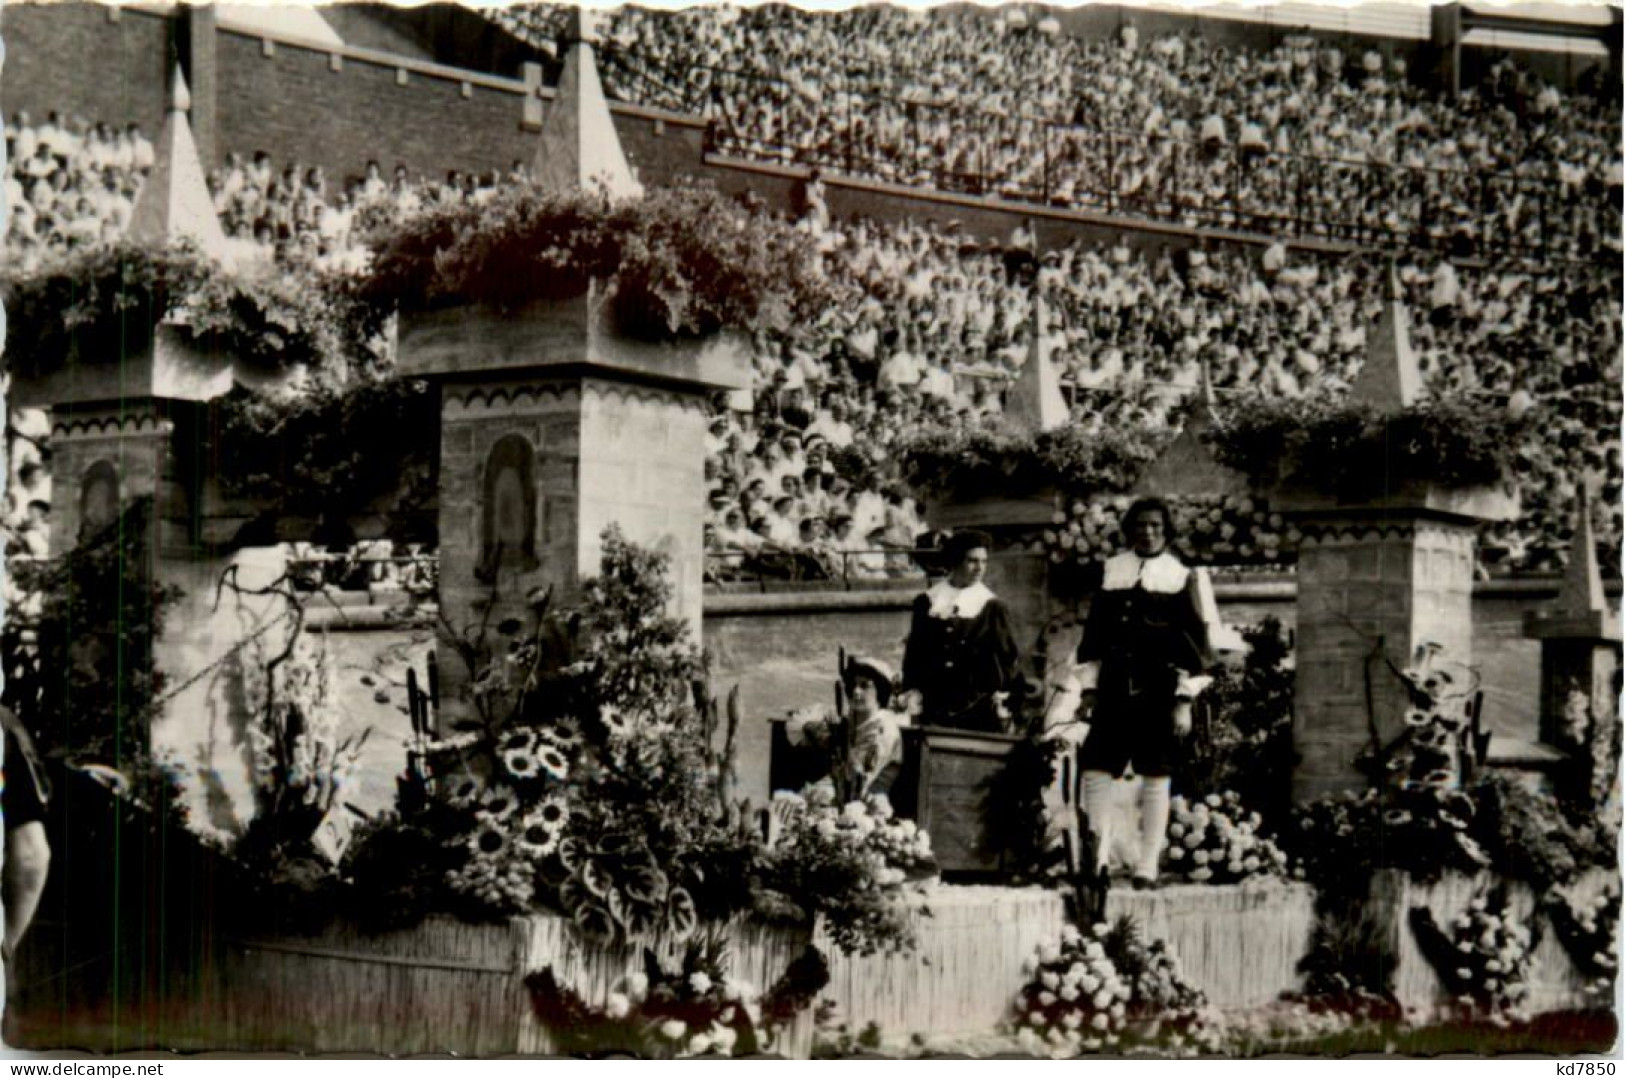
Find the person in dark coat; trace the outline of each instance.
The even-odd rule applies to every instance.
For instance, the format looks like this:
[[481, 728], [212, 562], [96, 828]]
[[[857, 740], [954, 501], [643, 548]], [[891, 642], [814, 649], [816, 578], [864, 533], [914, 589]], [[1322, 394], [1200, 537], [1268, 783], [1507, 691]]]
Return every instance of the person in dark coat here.
[[9, 967], [18, 944], [32, 921], [46, 884], [50, 860], [50, 848], [44, 824], [49, 787], [40, 760], [28, 732], [12, 710], [0, 704], [0, 728], [4, 734], [3, 791], [0, 795], [0, 810], [4, 816], [5, 847], [0, 876], [5, 912], [5, 926], [0, 958]]
[[1090, 731], [1081, 751], [1085, 808], [1097, 840], [1097, 869], [1104, 872], [1111, 845], [1111, 789], [1130, 764], [1141, 779], [1141, 851], [1133, 882], [1142, 889], [1155, 885], [1169, 815], [1170, 773], [1182, 738], [1190, 731], [1192, 701], [1211, 679], [1202, 675], [1212, 661], [1201, 596], [1202, 578], [1167, 549], [1174, 533], [1171, 511], [1160, 499], [1142, 499], [1129, 508], [1122, 527], [1132, 549], [1106, 560], [1101, 588], [1094, 597], [1077, 654], [1082, 695], [1080, 710], [1090, 712]]
[[991, 540], [982, 532], [962, 530], [951, 536], [943, 548], [944, 561], [951, 569], [948, 577], [932, 586], [915, 600], [903, 666], [903, 687], [921, 694], [921, 724], [1002, 733], [1008, 716], [1006, 701], [1017, 675], [1018, 653], [1007, 608], [983, 581], [988, 563]]

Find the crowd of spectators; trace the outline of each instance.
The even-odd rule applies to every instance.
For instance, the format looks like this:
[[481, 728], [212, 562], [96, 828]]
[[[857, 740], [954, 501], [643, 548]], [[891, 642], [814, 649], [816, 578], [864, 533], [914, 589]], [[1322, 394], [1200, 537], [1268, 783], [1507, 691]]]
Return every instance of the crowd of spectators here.
[[[1563, 94], [1507, 61], [1453, 100], [1412, 85], [1403, 60], [1375, 50], [1349, 51], [1298, 35], [1265, 52], [1229, 48], [1188, 32], [1142, 41], [1132, 25], [1108, 41], [1066, 35], [1053, 17], [1030, 21], [1023, 8], [908, 10], [874, 4], [838, 14], [771, 5], [751, 9], [713, 5], [675, 11], [620, 7], [602, 28], [605, 79], [612, 93], [627, 99], [709, 116], [715, 146], [730, 153], [882, 179], [1197, 224], [1371, 243], [1426, 243], [1455, 251], [1530, 250], [1564, 258], [1619, 257], [1620, 125], [1617, 108], [1585, 93]], [[509, 14], [510, 23], [546, 36], [557, 32], [556, 9], [541, 7]]]
[[255, 151], [249, 159], [234, 151], [208, 178], [211, 195], [239, 265], [302, 262], [342, 272], [363, 273], [371, 260], [362, 234], [384, 220], [402, 218], [426, 207], [457, 202], [479, 202], [491, 196], [501, 182], [525, 176], [525, 166], [516, 160], [506, 176], [449, 170], [441, 181], [411, 174], [404, 164], [396, 164], [387, 180], [377, 160], [368, 161], [362, 174], [332, 185], [322, 166], [291, 162], [278, 169], [265, 151]]
[[10, 216], [4, 245], [8, 262], [27, 262], [54, 252], [105, 242], [121, 235], [130, 218], [137, 193], [154, 159], [154, 147], [134, 122], [120, 129], [104, 122], [91, 122], [81, 118], [65, 119], [54, 110], [39, 124], [24, 110], [16, 112], [6, 130], [5, 197]]
[[[1220, 396], [1255, 392], [1291, 396], [1346, 390], [1358, 373], [1387, 298], [1390, 267], [1381, 256], [1289, 253], [1286, 247], [1140, 250], [1126, 244], [1077, 244], [1042, 254], [1034, 284], [1009, 271], [1009, 247], [974, 245], [950, 229], [930, 224], [813, 223], [826, 252], [825, 271], [847, 297], [790, 337], [758, 339], [753, 399], [731, 402], [757, 420], [810, 431], [837, 450], [861, 430], [864, 464], [876, 467], [880, 489], [898, 483], [895, 447], [914, 432], [998, 421], [1003, 394], [1038, 346], [1056, 369], [1072, 402], [1072, 422], [1097, 431], [1132, 426], [1166, 430], [1172, 406], [1195, 390], [1204, 370]], [[1435, 396], [1475, 395], [1489, 407], [1536, 415], [1535, 432], [1519, 454], [1523, 517], [1485, 532], [1484, 561], [1498, 569], [1556, 569], [1565, 555], [1579, 483], [1592, 489], [1600, 530], [1616, 544], [1620, 534], [1620, 272], [1618, 266], [1560, 266], [1520, 260], [1459, 264], [1440, 254], [1412, 251], [1392, 263], [1424, 383]], [[736, 505], [754, 456], [777, 452], [770, 436], [753, 449], [743, 437], [728, 447], [733, 464], [713, 474], [714, 511], [750, 523], [750, 508]], [[780, 484], [764, 483], [757, 493], [781, 496]]]
[[[1205, 370], [1217, 392], [1296, 395], [1344, 389], [1357, 373], [1388, 286], [1386, 255], [1313, 253], [1278, 242], [1264, 248], [1081, 242], [1039, 254], [1025, 227], [1004, 241], [986, 242], [935, 221], [832, 220], [815, 177], [806, 190], [799, 221], [823, 251], [823, 271], [842, 299], [788, 334], [757, 336], [752, 387], [718, 403], [707, 465], [711, 499], [707, 536], [715, 578], [874, 579], [913, 573], [924, 521], [901, 481], [896, 447], [913, 433], [996, 422], [1006, 390], [1038, 348], [1058, 370], [1076, 423], [1088, 429], [1165, 428], [1172, 405], [1190, 395]], [[1525, 516], [1485, 533], [1485, 561], [1501, 569], [1555, 569], [1566, 551], [1577, 481], [1592, 487], [1604, 536], [1619, 538], [1620, 271], [1600, 263], [1566, 264], [1508, 254], [1486, 262], [1411, 247], [1394, 262], [1423, 376], [1433, 393], [1474, 394], [1513, 410], [1540, 409], [1537, 433], [1521, 451]], [[376, 162], [334, 191], [321, 167], [232, 154], [209, 179], [219, 213], [244, 263], [314, 263], [363, 273], [369, 259], [362, 238], [370, 224], [451, 200], [481, 200], [500, 183], [525, 173], [517, 162], [506, 176], [448, 173], [441, 181], [414, 177], [397, 165], [388, 180]], [[87, 205], [88, 220], [56, 218], [52, 232], [110, 239], [128, 218]], [[87, 155], [108, 155], [103, 126], [77, 125], [89, 136], [53, 175]], [[103, 169], [138, 179], [147, 147]], [[6, 258], [33, 257], [50, 247], [11, 245]], [[13, 506], [14, 533], [29, 529], [27, 506]], [[1036, 263], [1033, 273], [1012, 273], [1012, 253]], [[64, 129], [53, 115], [44, 131]]]

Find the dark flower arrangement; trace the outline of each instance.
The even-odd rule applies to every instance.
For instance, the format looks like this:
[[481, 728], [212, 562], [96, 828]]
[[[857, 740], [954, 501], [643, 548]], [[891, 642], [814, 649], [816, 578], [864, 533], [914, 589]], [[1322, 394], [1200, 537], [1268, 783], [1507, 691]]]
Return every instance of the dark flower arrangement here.
[[1409, 916], [1411, 928], [1422, 951], [1448, 991], [1460, 1019], [1481, 1019], [1504, 1026], [1522, 1014], [1528, 993], [1527, 979], [1531, 958], [1540, 938], [1538, 922], [1532, 927], [1511, 910], [1505, 884], [1495, 884], [1474, 898], [1467, 909], [1455, 918], [1446, 930], [1439, 927], [1426, 907], [1412, 907]]
[[1174, 785], [1199, 797], [1234, 790], [1241, 804], [1262, 814], [1266, 831], [1278, 827], [1291, 807], [1290, 777], [1297, 760], [1292, 741], [1294, 678], [1289, 640], [1280, 620], [1271, 617], [1240, 631], [1248, 650], [1240, 669], [1224, 663], [1216, 668], [1213, 682], [1201, 696], [1201, 707], [1192, 734], [1192, 750], [1185, 757]]
[[1230, 406], [1206, 435], [1219, 462], [1242, 472], [1265, 486], [1287, 481], [1349, 496], [1380, 494], [1384, 487], [1411, 481], [1432, 481], [1448, 488], [1502, 485], [1513, 476], [1523, 427], [1502, 408], [1492, 408], [1468, 399], [1424, 401], [1395, 414], [1339, 397], [1272, 398], [1259, 396]]
[[348, 281], [311, 269], [255, 276], [230, 274], [185, 243], [159, 249], [121, 243], [72, 251], [28, 271], [12, 273], [2, 284], [9, 329], [8, 360], [29, 374], [44, 374], [76, 358], [80, 363], [112, 363], [150, 344], [154, 327], [166, 318], [183, 327], [194, 346], [223, 353], [266, 372], [305, 367], [312, 375], [342, 381], [355, 371], [376, 371], [382, 362], [382, 316], [357, 298]]
[[642, 968], [626, 974], [614, 987], [603, 1006], [594, 1006], [559, 981], [551, 966], [526, 977], [534, 1011], [552, 1035], [557, 1049], [565, 1055], [623, 1053], [641, 1058], [746, 1057], [773, 1050], [776, 1039], [794, 1017], [808, 1009], [829, 980], [827, 964], [817, 948], [809, 946], [765, 992], [729, 976], [725, 941], [720, 937], [688, 943], [676, 968], [667, 969], [652, 951], [645, 950]]
[[1616, 884], [1587, 903], [1580, 903], [1572, 896], [1555, 891], [1547, 896], [1542, 909], [1555, 935], [1575, 967], [1588, 981], [1585, 990], [1599, 1008], [1610, 1008], [1614, 999], [1614, 988], [1618, 973], [1618, 931], [1621, 902], [1620, 892]]
[[701, 336], [725, 328], [747, 330], [787, 327], [829, 298], [817, 267], [817, 251], [806, 234], [775, 218], [748, 212], [711, 190], [691, 185], [653, 191], [638, 200], [614, 202], [601, 195], [561, 195], [524, 182], [504, 186], [482, 205], [443, 205], [371, 238], [379, 251], [364, 294], [381, 309], [430, 310], [472, 302], [508, 313], [535, 301], [571, 299], [586, 294], [591, 280], [613, 281], [613, 307], [619, 330], [636, 339], [658, 341]]
[[985, 496], [1016, 496], [1060, 491], [1077, 498], [1127, 491], [1161, 448], [1142, 431], [1125, 429], [1106, 436], [1069, 426], [1033, 436], [1001, 428], [943, 428], [913, 435], [897, 450], [904, 478], [919, 494], [968, 500]]

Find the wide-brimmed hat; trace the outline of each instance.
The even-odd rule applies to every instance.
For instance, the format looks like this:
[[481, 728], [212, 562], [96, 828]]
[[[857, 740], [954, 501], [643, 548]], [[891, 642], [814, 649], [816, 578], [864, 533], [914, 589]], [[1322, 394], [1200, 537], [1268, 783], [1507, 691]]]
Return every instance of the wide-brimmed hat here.
[[845, 668], [842, 672], [842, 680], [849, 693], [858, 676], [866, 676], [875, 686], [878, 705], [883, 708], [888, 706], [892, 694], [895, 674], [891, 666], [882, 660], [865, 657], [854, 656], [847, 659]]

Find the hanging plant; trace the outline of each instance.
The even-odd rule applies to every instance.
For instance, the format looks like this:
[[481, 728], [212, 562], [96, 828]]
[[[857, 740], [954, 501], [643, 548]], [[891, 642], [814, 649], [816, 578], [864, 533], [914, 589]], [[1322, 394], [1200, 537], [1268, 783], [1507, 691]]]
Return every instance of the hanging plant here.
[[1147, 465], [1155, 460], [1162, 447], [1158, 438], [1138, 429], [1125, 429], [1105, 435], [1068, 427], [1036, 435], [990, 428], [952, 428], [932, 430], [911, 437], [898, 448], [903, 477], [922, 496], [969, 500], [990, 496], [1010, 497], [1060, 491], [1077, 498], [1125, 492], [1131, 488]]
[[11, 270], [0, 281], [8, 322], [7, 361], [15, 377], [42, 377], [71, 362], [112, 364], [152, 346], [155, 327], [165, 320], [181, 328], [189, 344], [201, 350], [221, 354], [244, 366], [270, 372], [302, 368], [321, 379], [343, 382], [355, 370], [375, 370], [383, 364], [380, 314], [360, 301], [351, 282], [311, 269], [286, 269], [275, 274], [239, 275], [227, 271], [184, 242], [159, 249], [121, 242], [110, 246], [75, 250], [25, 271]]
[[440, 206], [371, 237], [378, 254], [365, 293], [381, 309], [429, 311], [473, 303], [507, 314], [536, 301], [557, 301], [583, 296], [594, 279], [613, 285], [611, 303], [618, 330], [635, 339], [655, 341], [700, 337], [723, 328], [784, 330], [830, 302], [817, 251], [806, 234], [771, 216], [749, 213], [712, 190], [688, 185], [659, 190], [636, 200], [616, 202], [599, 195], [552, 193], [528, 182], [502, 187], [484, 204]]
[[1326, 396], [1309, 398], [1252, 398], [1230, 407], [1205, 435], [1220, 463], [1242, 472], [1266, 487], [1283, 481], [1349, 496], [1372, 496], [1409, 482], [1431, 482], [1450, 489], [1505, 485], [1514, 475], [1519, 447], [1524, 444], [1524, 425], [1506, 412], [1466, 398], [1422, 402], [1397, 412], [1383, 412], [1372, 405]]

